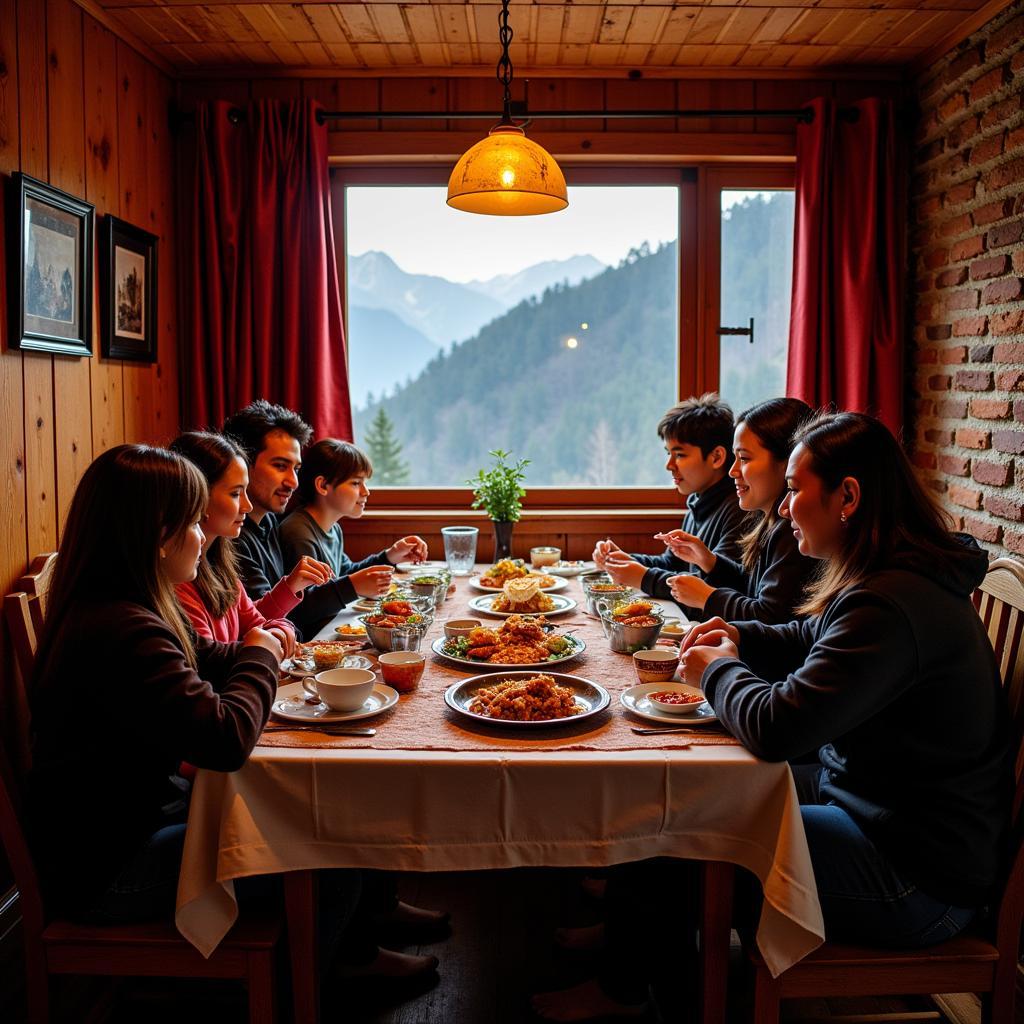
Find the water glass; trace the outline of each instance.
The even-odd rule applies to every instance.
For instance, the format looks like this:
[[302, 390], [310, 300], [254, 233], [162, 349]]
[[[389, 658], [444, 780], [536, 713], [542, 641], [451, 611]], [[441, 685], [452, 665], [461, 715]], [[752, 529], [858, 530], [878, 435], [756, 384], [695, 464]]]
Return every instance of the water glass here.
[[479, 531], [477, 527], [465, 526], [448, 526], [441, 529], [447, 564], [453, 576], [466, 576], [472, 571], [476, 558], [476, 550]]
[[391, 651], [419, 651], [426, 629], [426, 625], [407, 624], [394, 626], [391, 630]]

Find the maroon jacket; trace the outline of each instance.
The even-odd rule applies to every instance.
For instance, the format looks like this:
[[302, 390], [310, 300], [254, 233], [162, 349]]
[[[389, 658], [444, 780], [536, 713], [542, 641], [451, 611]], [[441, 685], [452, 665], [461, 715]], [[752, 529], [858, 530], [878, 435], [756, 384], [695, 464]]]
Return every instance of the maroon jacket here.
[[182, 760], [201, 768], [232, 772], [240, 768], [253, 748], [268, 717], [276, 689], [277, 663], [266, 649], [199, 639], [196, 670], [190, 666], [173, 631], [151, 610], [135, 602], [110, 599], [76, 607], [54, 637], [54, 645], [32, 692], [33, 762], [26, 809], [29, 835], [50, 911], [86, 913], [148, 837], [164, 825], [182, 819], [182, 789], [170, 780]]

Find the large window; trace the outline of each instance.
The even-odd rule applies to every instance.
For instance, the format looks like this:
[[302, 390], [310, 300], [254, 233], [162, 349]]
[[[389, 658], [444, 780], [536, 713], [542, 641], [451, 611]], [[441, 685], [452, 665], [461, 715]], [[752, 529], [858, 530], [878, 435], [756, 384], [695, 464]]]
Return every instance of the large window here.
[[374, 501], [399, 507], [462, 507], [467, 480], [498, 447], [531, 461], [527, 482], [531, 503], [550, 508], [660, 503], [667, 479], [655, 427], [665, 410], [683, 396], [719, 389], [736, 411], [785, 391], [793, 230], [792, 168], [785, 166], [716, 165], [702, 167], [569, 168], [570, 206], [564, 213], [541, 217], [504, 218], [467, 215], [445, 207], [444, 168], [338, 168], [333, 180], [338, 250], [343, 262], [350, 381], [357, 443], [369, 451], [375, 467], [374, 484], [397, 488]]
[[347, 298], [350, 381], [358, 443], [372, 455], [376, 483], [457, 487], [489, 461], [487, 452], [498, 447], [530, 460], [529, 484], [566, 487], [655, 485], [664, 481], [663, 459], [652, 428], [676, 398], [678, 374], [679, 188], [665, 185], [615, 186], [575, 186], [570, 207], [557, 215], [521, 218], [473, 216], [446, 207], [444, 187], [357, 186], [346, 189]]

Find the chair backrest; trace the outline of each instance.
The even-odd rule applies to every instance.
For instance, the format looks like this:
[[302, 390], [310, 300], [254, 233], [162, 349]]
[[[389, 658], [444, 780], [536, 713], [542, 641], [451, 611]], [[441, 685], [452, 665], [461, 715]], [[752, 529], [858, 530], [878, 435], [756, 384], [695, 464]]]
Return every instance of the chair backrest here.
[[[974, 600], [996, 656], [1008, 703], [1011, 719], [1012, 734], [1016, 749], [1015, 778], [1019, 791], [1024, 773], [1024, 564], [1014, 559], [1002, 558], [992, 562], [983, 582], [975, 593]], [[1018, 802], [1014, 808], [1015, 818], [1020, 808], [1019, 801], [1022, 794], [1018, 792]]]
[[4, 596], [4, 613], [11, 639], [16, 663], [23, 680], [27, 681], [31, 677], [38, 644], [38, 632], [33, 611], [33, 605], [38, 605], [39, 599], [31, 596], [22, 591], [17, 591]]
[[46, 922], [43, 902], [37, 874], [21, 821], [21, 794], [4, 751], [0, 748], [0, 842], [12, 871], [19, 896], [19, 909], [23, 922], [25, 942], [38, 941]]
[[47, 605], [48, 595], [57, 559], [57, 552], [52, 552], [34, 557], [27, 573], [18, 580], [14, 590], [26, 592], [30, 599], [30, 609], [37, 638], [41, 631]]
[[1017, 959], [1024, 916], [1024, 845], [1021, 841], [1022, 831], [1021, 808], [1024, 803], [1024, 564], [1014, 559], [1002, 558], [992, 562], [984, 580], [974, 595], [974, 601], [993, 647], [1007, 698], [1014, 746], [1015, 791], [1013, 808], [1014, 838], [1015, 845], [997, 915], [995, 941], [1002, 954]]

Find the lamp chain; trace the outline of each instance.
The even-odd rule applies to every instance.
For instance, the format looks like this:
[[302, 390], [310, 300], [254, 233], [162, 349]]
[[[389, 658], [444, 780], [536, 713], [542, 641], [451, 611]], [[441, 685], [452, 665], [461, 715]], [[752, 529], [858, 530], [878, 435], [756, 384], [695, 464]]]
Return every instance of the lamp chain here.
[[509, 0], [502, 0], [502, 9], [498, 16], [499, 30], [499, 37], [502, 47], [502, 52], [496, 70], [496, 77], [503, 86], [504, 92], [502, 124], [511, 124], [511, 84], [513, 77], [513, 69], [509, 53], [509, 48], [514, 34], [509, 24]]

